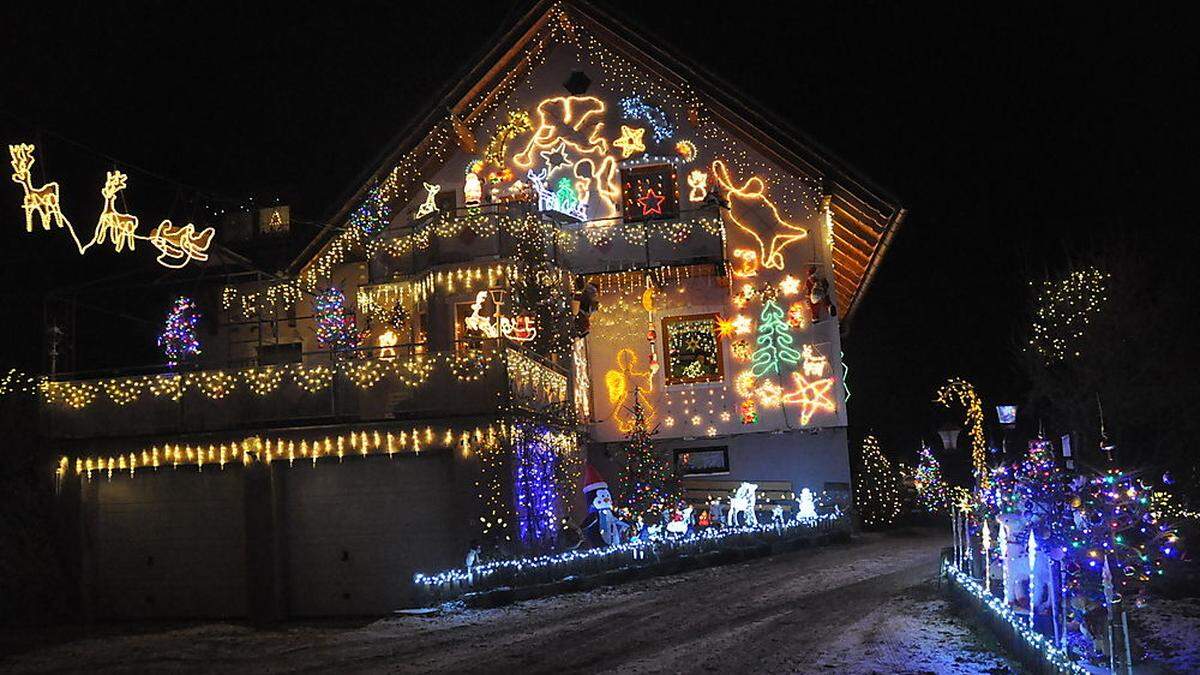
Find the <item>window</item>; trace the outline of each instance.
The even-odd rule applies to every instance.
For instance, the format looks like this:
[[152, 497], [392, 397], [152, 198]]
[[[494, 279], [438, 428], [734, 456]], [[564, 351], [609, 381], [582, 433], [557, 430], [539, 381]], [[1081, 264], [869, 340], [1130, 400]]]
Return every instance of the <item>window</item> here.
[[715, 447], [679, 449], [675, 450], [674, 457], [677, 474], [681, 476], [693, 476], [729, 473], [728, 451], [726, 446]]
[[669, 164], [639, 166], [622, 170], [623, 202], [624, 222], [637, 222], [647, 220], [676, 218], [679, 214], [679, 199], [677, 175], [673, 166]]
[[663, 352], [666, 356], [665, 381], [667, 385], [718, 382], [724, 379], [723, 361], [716, 326], [715, 313], [663, 318]]
[[[456, 303], [454, 315], [454, 331], [455, 349], [460, 350], [480, 347], [483, 340], [490, 337], [478, 328], [468, 326], [467, 320], [474, 314], [474, 301]], [[497, 310], [494, 300], [495, 294], [503, 292], [498, 290], [492, 290], [485, 296], [480, 307], [479, 315], [493, 321]]]

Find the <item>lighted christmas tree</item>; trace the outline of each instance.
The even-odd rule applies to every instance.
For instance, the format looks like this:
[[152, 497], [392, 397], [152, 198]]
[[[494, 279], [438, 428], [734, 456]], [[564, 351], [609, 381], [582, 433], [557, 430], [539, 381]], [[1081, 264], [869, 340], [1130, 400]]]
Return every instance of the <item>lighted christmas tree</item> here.
[[632, 408], [632, 427], [626, 435], [626, 458], [620, 475], [623, 505], [628, 508], [632, 516], [641, 516], [646, 523], [657, 523], [664, 509], [677, 507], [680, 497], [679, 484], [670, 463], [655, 453], [650, 437], [655, 432], [648, 429], [646, 418], [641, 401], [641, 390], [636, 388]]
[[939, 461], [924, 443], [919, 453], [919, 461], [914, 473], [914, 482], [920, 503], [931, 513], [937, 513], [945, 511], [948, 507], [949, 489], [943, 477]]
[[346, 298], [338, 287], [330, 287], [320, 292], [315, 301], [316, 335], [321, 346], [335, 352], [345, 352], [359, 348], [365, 333], [358, 330], [354, 313], [346, 305]]
[[1132, 600], [1138, 594], [1145, 591], [1145, 585], [1153, 577], [1163, 574], [1163, 560], [1179, 556], [1179, 537], [1172, 526], [1154, 515], [1151, 505], [1152, 486], [1146, 485], [1135, 476], [1116, 468], [1110, 468], [1102, 473], [1077, 480], [1075, 494], [1068, 499], [1073, 510], [1068, 537], [1068, 550], [1076, 564], [1068, 578], [1073, 594], [1083, 593], [1098, 601], [1104, 600], [1104, 565], [1107, 560], [1111, 573], [1113, 591], [1118, 601], [1122, 596]]
[[566, 358], [574, 342], [573, 320], [570, 308], [571, 295], [560, 270], [553, 265], [549, 255], [552, 249], [550, 237], [555, 230], [542, 228], [539, 223], [526, 222], [516, 237], [515, 271], [509, 276], [509, 290], [505, 312], [513, 317], [529, 317], [537, 333], [532, 340], [525, 342], [524, 346], [540, 354]]
[[785, 317], [785, 312], [776, 302], [774, 298], [768, 298], [765, 302], [761, 313], [756, 342], [759, 346], [752, 354], [751, 371], [756, 378], [770, 373], [781, 374], [780, 363], [784, 362], [796, 365], [801, 354], [791, 346], [795, 340], [790, 333], [790, 329]]
[[860, 470], [854, 485], [854, 505], [865, 527], [887, 527], [895, 522], [901, 510], [899, 483], [898, 477], [890, 462], [882, 452], [876, 439], [872, 436], [867, 436], [863, 441], [861, 464]]
[[200, 343], [196, 334], [196, 328], [200, 315], [193, 300], [185, 296], [178, 296], [167, 316], [163, 330], [158, 336], [157, 343], [164, 354], [170, 367], [175, 367], [178, 363], [201, 353]]

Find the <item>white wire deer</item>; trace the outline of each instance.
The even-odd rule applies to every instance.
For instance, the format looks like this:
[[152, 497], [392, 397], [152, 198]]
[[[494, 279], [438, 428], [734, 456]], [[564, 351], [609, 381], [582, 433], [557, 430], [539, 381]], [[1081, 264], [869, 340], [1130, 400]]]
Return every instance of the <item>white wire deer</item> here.
[[757, 484], [743, 482], [730, 498], [730, 504], [727, 522], [731, 526], [739, 525], [738, 514], [745, 514], [745, 526], [757, 526], [758, 522], [755, 512]]

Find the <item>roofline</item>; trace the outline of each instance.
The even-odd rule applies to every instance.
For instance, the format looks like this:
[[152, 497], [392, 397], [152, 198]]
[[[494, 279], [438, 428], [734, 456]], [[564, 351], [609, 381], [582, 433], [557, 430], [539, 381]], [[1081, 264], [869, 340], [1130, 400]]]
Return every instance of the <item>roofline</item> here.
[[[838, 188], [864, 211], [864, 219], [854, 219], [860, 224], [879, 228], [882, 233], [852, 297], [846, 300], [846, 314], [840, 323], [845, 331], [906, 213], [895, 196], [877, 185], [849, 163], [724, 80], [682, 56], [673, 55], [651, 41], [631, 42], [625, 35], [642, 35], [646, 31], [621, 23], [604, 10], [580, 0], [538, 0], [510, 28], [491, 41], [492, 47], [466, 64], [434, 100], [427, 113], [411, 122], [352, 183], [341, 205], [322, 230], [289, 265], [287, 272], [297, 274], [324, 247], [337, 227], [365, 194], [405, 153], [415, 149], [442, 120], [443, 111], [458, 112], [507, 72], [523, 45], [532, 39], [550, 17], [550, 9], [558, 5], [585, 23], [589, 29], [602, 34], [611, 45], [636, 62], [680, 87], [690, 86], [712, 107], [712, 113], [772, 160]], [[882, 223], [865, 212], [873, 212], [885, 219]]]
[[846, 336], [849, 332], [849, 326], [853, 316], [857, 311], [861, 304], [858, 300], [863, 297], [874, 278], [885, 254], [904, 221], [907, 211], [901, 208], [890, 221], [886, 227], [883, 238], [877, 247], [871, 261], [857, 290], [854, 298], [851, 302], [844, 318], [839, 322], [842, 334]]

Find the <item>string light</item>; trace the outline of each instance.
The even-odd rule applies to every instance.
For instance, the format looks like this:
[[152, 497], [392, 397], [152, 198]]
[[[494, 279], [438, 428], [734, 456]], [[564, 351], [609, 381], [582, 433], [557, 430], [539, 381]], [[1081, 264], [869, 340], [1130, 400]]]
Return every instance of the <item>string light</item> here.
[[[337, 376], [342, 376], [361, 388], [370, 388], [384, 378], [393, 378], [395, 385], [413, 388], [421, 386], [436, 367], [445, 367], [461, 383], [479, 379], [481, 371], [487, 371], [497, 359], [496, 351], [473, 350], [465, 353], [433, 353], [392, 360], [363, 360], [334, 362], [331, 366], [294, 364], [255, 367], [231, 371], [216, 370], [200, 372], [99, 379], [88, 382], [76, 382], [43, 380], [27, 386], [36, 387], [44, 403], [82, 409], [92, 404], [101, 392], [116, 405], [126, 405], [136, 400], [147, 389], [156, 397], [180, 400], [188, 391], [195, 391], [212, 400], [219, 400], [232, 394], [243, 384], [253, 395], [264, 396], [274, 393], [286, 378], [308, 393], [315, 394], [328, 388]], [[0, 392], [5, 387], [4, 380], [0, 380]]]
[[32, 187], [30, 169], [36, 160], [33, 155], [35, 148], [32, 144], [9, 145], [13, 181], [21, 185], [24, 191], [23, 209], [26, 216], [27, 232], [32, 232], [32, 214], [37, 213], [44, 231], [49, 231], [53, 224], [68, 231], [80, 255], [84, 255], [93, 246], [111, 239], [116, 253], [135, 250], [137, 240], [146, 240], [161, 251], [156, 262], [169, 269], [180, 269], [193, 260], [204, 261], [215, 230], [208, 227], [196, 235], [194, 225], [189, 223], [183, 227], [175, 227], [166, 219], [147, 236], [136, 234], [139, 219], [135, 216], [117, 211], [115, 204], [116, 195], [127, 187], [127, 175], [119, 171], [106, 171], [106, 181], [101, 190], [104, 203], [91, 239], [85, 244], [76, 233], [74, 227], [61, 210], [60, 187], [57, 182], [50, 182], [38, 188]]
[[854, 501], [859, 515], [864, 525], [870, 527], [885, 527], [894, 523], [900, 512], [901, 506], [897, 476], [890, 462], [883, 453], [876, 438], [869, 435], [864, 438], [862, 446], [862, 470], [854, 484]]
[[636, 95], [623, 98], [619, 102], [625, 119], [644, 119], [653, 130], [652, 136], [655, 141], [660, 143], [674, 136], [674, 127], [671, 123], [669, 115], [662, 107], [645, 102], [641, 96]]
[[1044, 282], [1037, 297], [1031, 329], [1032, 333], [1030, 344], [1048, 364], [1070, 357], [1079, 357], [1079, 342], [1084, 336], [1091, 322], [1098, 314], [1106, 301], [1110, 275], [1096, 268], [1089, 268], [1072, 272], [1060, 280]]
[[964, 408], [965, 416], [964, 425], [971, 441], [973, 469], [977, 487], [981, 490], [990, 489], [990, 479], [986, 464], [986, 441], [983, 428], [984, 415], [981, 402], [972, 385], [961, 378], [952, 378], [938, 389], [935, 398], [936, 402], [947, 407], [956, 404]]
[[[465, 445], [472, 450], [495, 445], [498, 439], [497, 429], [504, 429], [504, 424], [492, 424], [470, 428], [436, 430], [432, 427], [414, 427], [401, 430], [394, 428], [348, 431], [339, 435], [320, 438], [289, 436], [262, 437], [258, 435], [220, 443], [166, 443], [103, 456], [77, 456], [73, 458], [74, 474], [90, 481], [99, 472], [111, 480], [118, 471], [134, 476], [138, 469], [157, 469], [169, 463], [174, 470], [184, 466], [195, 466], [202, 472], [205, 463], [218, 464], [223, 470], [225, 463], [240, 462], [247, 465], [258, 462], [288, 461], [290, 467], [296, 458], [312, 460], [314, 467], [319, 459], [344, 457], [347, 445], [363, 457], [378, 454], [393, 456], [398, 452], [419, 452], [421, 448], [440, 447], [458, 449]], [[63, 455], [56, 470], [57, 477], [63, 477], [72, 461], [71, 456]]]

